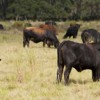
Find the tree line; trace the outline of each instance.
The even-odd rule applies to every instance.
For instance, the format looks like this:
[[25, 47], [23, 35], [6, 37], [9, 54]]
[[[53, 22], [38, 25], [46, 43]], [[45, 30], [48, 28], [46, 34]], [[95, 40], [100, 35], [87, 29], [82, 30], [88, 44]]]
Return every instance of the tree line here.
[[59, 20], [57, 21], [64, 20], [62, 21], [67, 20], [99, 20], [100, 18], [100, 0], [0, 0], [0, 20], [7, 20], [11, 19], [20, 20], [30, 19], [35, 20]]

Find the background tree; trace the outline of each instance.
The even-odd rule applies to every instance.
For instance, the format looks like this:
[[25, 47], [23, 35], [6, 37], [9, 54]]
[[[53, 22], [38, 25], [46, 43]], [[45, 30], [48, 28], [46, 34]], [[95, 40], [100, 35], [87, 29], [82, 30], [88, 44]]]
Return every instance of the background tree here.
[[100, 0], [0, 0], [0, 19], [11, 19], [22, 20], [26, 19], [41, 20], [81, 20], [79, 19], [86, 20], [91, 20], [100, 19]]

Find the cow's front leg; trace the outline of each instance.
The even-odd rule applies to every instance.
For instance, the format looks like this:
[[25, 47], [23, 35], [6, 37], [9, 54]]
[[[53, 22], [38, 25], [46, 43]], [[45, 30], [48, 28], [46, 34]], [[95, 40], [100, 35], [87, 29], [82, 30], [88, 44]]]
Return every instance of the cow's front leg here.
[[68, 84], [70, 72], [71, 72], [72, 67], [70, 67], [66, 66], [66, 68], [64, 74], [65, 85]]
[[23, 40], [23, 46], [24, 48], [27, 44], [27, 47], [29, 47], [29, 40], [27, 39], [25, 40]]
[[95, 69], [93, 70], [92, 71], [92, 79], [95, 83], [96, 79], [96, 73]]
[[29, 47], [29, 39], [27, 42], [27, 47]]

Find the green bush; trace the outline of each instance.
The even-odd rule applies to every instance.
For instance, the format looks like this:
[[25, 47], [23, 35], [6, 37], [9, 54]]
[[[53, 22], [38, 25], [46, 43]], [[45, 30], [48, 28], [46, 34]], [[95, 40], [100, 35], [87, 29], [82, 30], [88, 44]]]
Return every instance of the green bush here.
[[15, 21], [12, 26], [12, 28], [23, 29], [23, 22], [21, 21]]
[[26, 23], [25, 22], [24, 27], [31, 27], [33, 25], [30, 23]]

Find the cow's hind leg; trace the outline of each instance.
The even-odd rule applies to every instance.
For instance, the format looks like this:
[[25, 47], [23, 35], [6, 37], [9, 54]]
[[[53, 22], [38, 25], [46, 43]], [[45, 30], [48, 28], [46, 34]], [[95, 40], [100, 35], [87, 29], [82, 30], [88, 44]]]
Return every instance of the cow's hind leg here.
[[66, 66], [64, 74], [65, 85], [68, 84], [70, 72], [71, 72], [72, 67], [68, 66]]
[[58, 66], [57, 75], [57, 83], [61, 82], [62, 78], [63, 71], [64, 65], [60, 65]]
[[96, 79], [96, 71], [94, 70], [92, 70], [92, 79], [95, 83]]
[[92, 78], [94, 82], [97, 81], [99, 81], [100, 79], [100, 68], [98, 66], [98, 69], [92, 70]]

